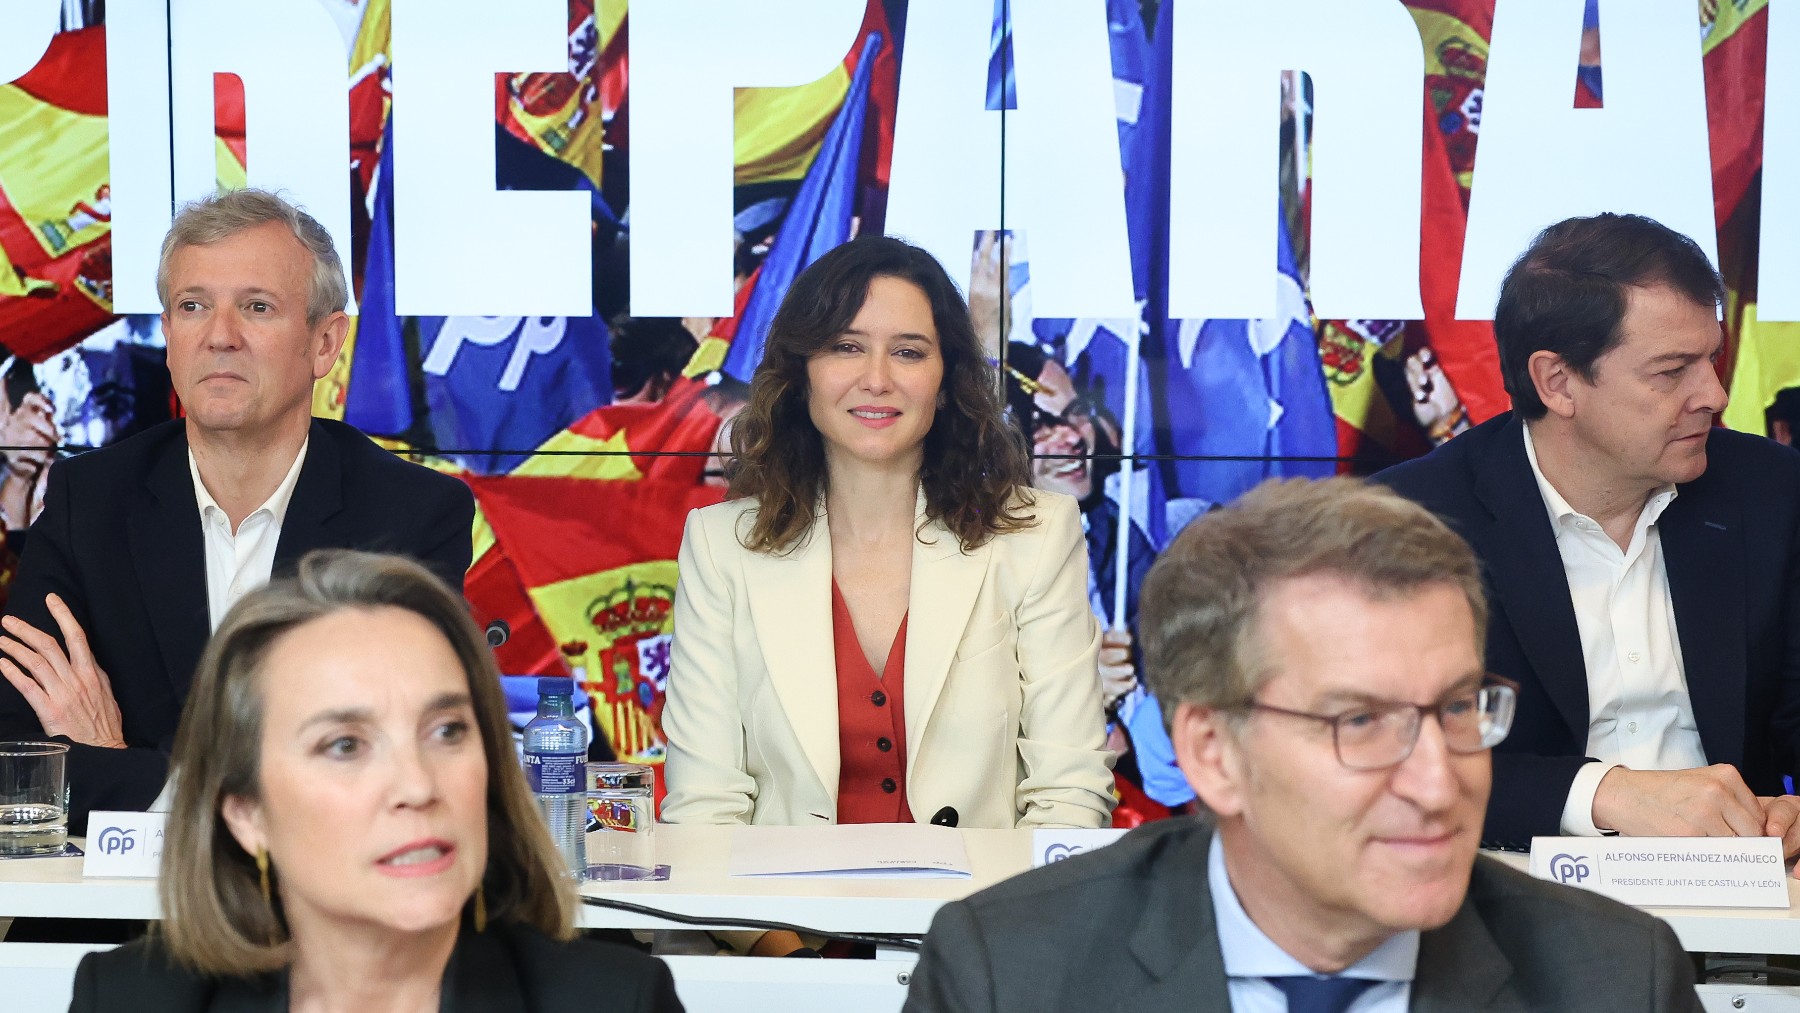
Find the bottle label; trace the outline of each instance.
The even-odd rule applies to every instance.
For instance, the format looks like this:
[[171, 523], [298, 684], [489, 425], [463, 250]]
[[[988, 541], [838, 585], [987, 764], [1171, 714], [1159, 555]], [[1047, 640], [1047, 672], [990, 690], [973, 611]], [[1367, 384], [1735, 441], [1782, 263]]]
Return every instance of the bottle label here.
[[585, 772], [586, 752], [525, 752], [524, 757], [524, 769], [529, 789], [536, 795], [584, 794], [583, 776]]

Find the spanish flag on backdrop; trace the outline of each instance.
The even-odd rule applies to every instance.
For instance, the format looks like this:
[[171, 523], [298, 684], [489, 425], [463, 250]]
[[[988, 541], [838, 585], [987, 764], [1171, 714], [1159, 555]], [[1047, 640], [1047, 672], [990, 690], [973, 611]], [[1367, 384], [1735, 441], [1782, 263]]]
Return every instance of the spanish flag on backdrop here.
[[659, 721], [668, 671], [677, 554], [687, 513], [722, 499], [722, 489], [677, 482], [554, 478], [488, 477], [466, 476], [501, 549], [568, 667], [588, 694], [596, 720], [622, 761], [660, 763], [666, 751]]
[[597, 188], [602, 180], [604, 112], [600, 85], [607, 58], [623, 59], [622, 34], [625, 12], [622, 4], [603, 5], [599, 11], [591, 0], [570, 0], [568, 25], [569, 71], [557, 73], [524, 73], [496, 78], [496, 121], [518, 138], [580, 169]]
[[660, 402], [646, 405], [634, 404], [607, 405], [593, 410], [536, 448], [535, 455], [508, 473], [512, 476], [634, 480], [695, 484], [700, 481], [705, 458], [698, 456], [666, 456], [670, 451], [696, 454], [709, 450], [721, 420], [704, 402], [705, 384], [697, 379], [679, 378]]
[[0, 86], [0, 276], [0, 332], [9, 351], [37, 362], [71, 346], [111, 320], [110, 195], [105, 80], [105, 34], [100, 27], [56, 34], [40, 62], [16, 82]]
[[800, 180], [813, 163], [826, 134], [846, 96], [868, 36], [879, 32], [882, 40], [873, 57], [868, 96], [868, 143], [863, 150], [857, 176], [868, 185], [886, 188], [891, 153], [898, 74], [897, 53], [882, 1], [869, 0], [863, 23], [842, 64], [811, 84], [789, 88], [738, 88], [735, 99], [735, 182], [739, 185], [763, 182]]

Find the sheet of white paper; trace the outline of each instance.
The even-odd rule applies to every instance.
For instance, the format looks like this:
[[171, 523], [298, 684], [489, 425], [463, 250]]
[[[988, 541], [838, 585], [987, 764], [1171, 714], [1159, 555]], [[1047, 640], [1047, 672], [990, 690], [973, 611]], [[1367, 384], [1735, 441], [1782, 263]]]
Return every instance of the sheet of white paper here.
[[728, 870], [730, 876], [905, 878], [968, 878], [972, 871], [959, 831], [949, 827], [915, 824], [863, 824], [810, 827], [742, 826], [734, 831]]

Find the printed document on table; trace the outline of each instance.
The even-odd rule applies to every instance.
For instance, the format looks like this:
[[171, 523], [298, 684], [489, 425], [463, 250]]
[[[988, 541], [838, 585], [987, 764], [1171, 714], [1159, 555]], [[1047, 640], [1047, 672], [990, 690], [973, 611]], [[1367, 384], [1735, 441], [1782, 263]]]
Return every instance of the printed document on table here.
[[863, 824], [809, 827], [765, 826], [738, 826], [734, 831], [728, 871], [730, 876], [908, 878], [968, 878], [972, 871], [960, 833], [955, 828], [916, 824]]

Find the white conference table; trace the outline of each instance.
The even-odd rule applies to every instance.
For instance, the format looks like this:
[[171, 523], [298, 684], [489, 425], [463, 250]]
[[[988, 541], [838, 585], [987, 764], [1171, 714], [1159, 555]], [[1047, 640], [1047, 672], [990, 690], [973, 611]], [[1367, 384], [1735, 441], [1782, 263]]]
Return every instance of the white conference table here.
[[[923, 936], [938, 907], [1026, 870], [1031, 857], [1030, 831], [961, 830], [973, 874], [968, 879], [743, 878], [726, 875], [734, 827], [658, 825], [657, 862], [671, 866], [669, 879], [657, 883], [586, 883], [583, 892], [725, 923], [737, 918], [787, 922], [826, 931]], [[899, 1009], [912, 961], [909, 953], [896, 959], [871, 961], [802, 961], [698, 957], [669, 958], [685, 1003], [697, 1013], [712, 1010]], [[154, 880], [84, 879], [81, 858], [0, 860], [0, 918], [61, 917], [150, 920], [160, 916]], [[1789, 879], [1789, 908], [1768, 910], [1680, 908], [1648, 909], [1670, 924], [1687, 951], [1800, 955], [1800, 885]], [[649, 916], [583, 904], [578, 923], [591, 928], [682, 928], [688, 926]], [[57, 964], [56, 952], [42, 945], [0, 943], [0, 995], [20, 968]], [[69, 948], [65, 961], [69, 974], [85, 948]], [[1498, 860], [1523, 868], [1524, 855], [1497, 855]]]
[[[726, 921], [739, 918], [790, 922], [821, 930], [923, 936], [938, 907], [1024, 871], [1030, 863], [1031, 831], [961, 830], [973, 874], [968, 879], [743, 878], [726, 875], [733, 827], [658, 825], [656, 832], [657, 862], [671, 866], [670, 879], [661, 882], [585, 884], [583, 894], [612, 897], [681, 914]], [[67, 917], [150, 920], [159, 917], [154, 880], [83, 879], [81, 858], [0, 860], [0, 917]], [[1790, 878], [1788, 909], [1651, 908], [1649, 912], [1668, 922], [1688, 951], [1800, 954], [1800, 884]], [[581, 926], [600, 928], [681, 928], [679, 923], [584, 904], [579, 917]], [[1493, 857], [1523, 870], [1526, 856], [1502, 853]]]

